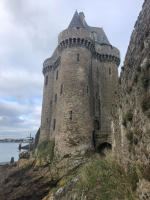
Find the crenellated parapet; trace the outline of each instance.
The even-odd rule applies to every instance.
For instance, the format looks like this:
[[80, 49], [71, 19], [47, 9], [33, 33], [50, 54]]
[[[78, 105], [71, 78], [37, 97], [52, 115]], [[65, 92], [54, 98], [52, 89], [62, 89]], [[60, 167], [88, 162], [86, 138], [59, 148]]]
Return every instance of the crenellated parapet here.
[[49, 64], [48, 62], [46, 66], [46, 63], [44, 67], [43, 68], [43, 72], [42, 70], [44, 77], [46, 73], [50, 71], [53, 71], [59, 66], [61, 58], [60, 55], [53, 64], [49, 65]]
[[60, 43], [58, 46], [58, 50], [60, 54], [65, 48], [66, 48], [77, 47], [75, 46], [79, 47], [83, 47], [91, 51], [92, 55], [95, 51], [95, 48], [93, 42], [89, 40], [82, 38], [71, 38], [64, 40], [61, 42]]
[[109, 47], [113, 50], [111, 51], [107, 51], [111, 54], [105, 54], [105, 51], [102, 49], [106, 48], [101, 45], [101, 53], [96, 52], [95, 47], [95, 45], [93, 41], [92, 40], [88, 40], [83, 38], [68, 38], [70, 39], [66, 39], [61, 42], [60, 43], [58, 46], [58, 50], [60, 54], [64, 49], [68, 48], [77, 47], [82, 47], [87, 49], [90, 50], [93, 58], [96, 59], [101, 62], [103, 61], [104, 62], [115, 62], [119, 67], [120, 61], [120, 56], [115, 54], [119, 53], [114, 52], [114, 48], [113, 47]]

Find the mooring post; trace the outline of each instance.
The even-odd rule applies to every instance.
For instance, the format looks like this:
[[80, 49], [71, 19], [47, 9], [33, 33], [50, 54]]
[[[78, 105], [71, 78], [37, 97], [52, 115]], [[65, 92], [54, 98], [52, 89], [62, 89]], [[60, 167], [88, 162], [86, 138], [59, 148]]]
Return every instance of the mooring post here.
[[14, 163], [14, 157], [11, 157], [11, 159], [10, 163]]

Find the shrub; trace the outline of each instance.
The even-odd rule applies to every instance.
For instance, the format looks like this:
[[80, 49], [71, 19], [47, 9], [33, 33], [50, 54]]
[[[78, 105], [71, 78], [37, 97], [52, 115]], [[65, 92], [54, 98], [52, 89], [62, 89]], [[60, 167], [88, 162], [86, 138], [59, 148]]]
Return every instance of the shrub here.
[[118, 80], [118, 84], [121, 85], [121, 77], [119, 77]]
[[148, 70], [150, 67], [150, 62], [149, 60], [146, 64], [146, 69]]
[[132, 121], [133, 115], [131, 109], [130, 109], [126, 112], [125, 117], [126, 121]]
[[150, 108], [150, 104], [149, 97], [148, 98], [145, 94], [145, 97], [144, 95], [140, 103], [141, 107], [143, 112], [149, 109]]
[[136, 69], [137, 72], [141, 72], [141, 67], [139, 66], [137, 66]]
[[140, 79], [141, 83], [144, 88], [147, 88], [149, 81], [149, 80], [147, 76], [145, 73], [142, 73], [140, 77]]
[[134, 138], [133, 141], [136, 146], [138, 143], [138, 139], [136, 138]]
[[133, 141], [133, 132], [132, 131], [128, 131], [126, 135], [127, 138], [130, 142], [131, 144]]
[[133, 84], [138, 82], [138, 76], [136, 75], [134, 75], [132, 80], [132, 84]]
[[122, 66], [121, 69], [124, 70], [125, 68], [126, 67]]
[[129, 95], [130, 94], [132, 90], [132, 86], [128, 86], [126, 87], [126, 91]]
[[127, 125], [125, 117], [123, 117], [122, 121], [122, 125], [125, 127], [127, 127]]
[[142, 165], [138, 166], [138, 167], [140, 171], [141, 178], [143, 178], [149, 181], [150, 181], [150, 165], [145, 165], [147, 166], [143, 165]]

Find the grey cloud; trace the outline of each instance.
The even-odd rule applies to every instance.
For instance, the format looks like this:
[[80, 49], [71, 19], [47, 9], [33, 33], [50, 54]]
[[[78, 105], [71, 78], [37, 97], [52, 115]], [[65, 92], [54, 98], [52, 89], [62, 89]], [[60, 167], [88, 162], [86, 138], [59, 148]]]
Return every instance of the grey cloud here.
[[[117, 47], [121, 52], [121, 62], [123, 62], [134, 26], [135, 22], [142, 7], [143, 0], [128, 0], [124, 1], [116, 0], [109, 0], [105, 1], [101, 0], [95, 0], [94, 3], [90, 0], [78, 0], [74, 1], [66, 0], [46, 0], [42, 1], [38, 0], [0, 0], [0, 20], [1, 24], [0, 35], [0, 84], [0, 97], [5, 98], [16, 99], [16, 105], [14, 102], [0, 101], [0, 138], [4, 135], [9, 137], [12, 135], [16, 137], [20, 135], [25, 137], [30, 131], [35, 134], [40, 124], [41, 107], [42, 103], [43, 85], [42, 65], [45, 59], [51, 56], [57, 45], [58, 39], [58, 34], [63, 30], [67, 28], [71, 20], [76, 9], [80, 12], [83, 11], [87, 22], [90, 26], [103, 27], [111, 44]], [[24, 115], [29, 115], [31, 118], [23, 118]]]

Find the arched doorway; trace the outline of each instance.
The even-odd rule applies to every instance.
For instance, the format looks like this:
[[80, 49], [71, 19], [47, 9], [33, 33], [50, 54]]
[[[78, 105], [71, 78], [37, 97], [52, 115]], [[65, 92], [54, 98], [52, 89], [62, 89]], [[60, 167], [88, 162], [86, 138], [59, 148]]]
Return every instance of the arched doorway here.
[[111, 144], [105, 142], [103, 143], [98, 146], [97, 151], [101, 156], [105, 156], [105, 150], [111, 150], [112, 146], [111, 148]]
[[99, 123], [96, 119], [94, 122], [94, 130], [99, 130]]

